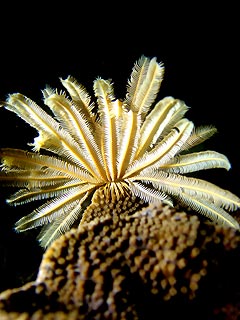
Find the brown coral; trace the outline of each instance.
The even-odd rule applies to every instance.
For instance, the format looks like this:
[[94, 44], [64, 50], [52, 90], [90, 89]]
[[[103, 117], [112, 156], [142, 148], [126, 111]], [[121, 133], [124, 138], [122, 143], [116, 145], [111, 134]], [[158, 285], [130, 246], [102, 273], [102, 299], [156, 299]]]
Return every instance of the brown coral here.
[[[97, 216], [97, 204], [101, 200], [96, 198], [96, 209], [91, 214], [96, 216], [94, 220], [81, 226], [79, 230], [73, 229], [52, 244], [46, 252], [43, 258], [36, 281], [17, 289], [4, 291], [0, 296], [0, 313], [1, 319], [41, 319], [165, 319], [166, 314], [170, 320], [176, 311], [180, 317], [191, 318], [209, 319], [213, 314], [214, 308], [227, 303], [236, 290], [230, 289], [229, 282], [239, 288], [236, 276], [237, 261], [232, 264], [234, 258], [239, 252], [240, 235], [236, 231], [227, 227], [217, 226], [204, 222], [200, 222], [199, 217], [162, 205], [151, 205], [132, 215], [120, 215], [118, 205], [108, 204], [105, 209], [107, 214], [102, 219]], [[121, 204], [127, 212], [126, 203], [135, 203], [127, 199]], [[229, 283], [225, 281], [227, 275]], [[128, 207], [131, 212], [132, 205]]]

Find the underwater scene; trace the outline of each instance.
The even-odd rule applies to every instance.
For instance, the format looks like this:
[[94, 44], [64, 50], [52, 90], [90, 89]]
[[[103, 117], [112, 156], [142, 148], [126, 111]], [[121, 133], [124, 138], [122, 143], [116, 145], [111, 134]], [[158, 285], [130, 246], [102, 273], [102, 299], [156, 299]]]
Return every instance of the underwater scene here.
[[[107, 47], [101, 41], [66, 51], [56, 51], [56, 42], [49, 42], [48, 51], [43, 50], [35, 54], [39, 48], [37, 40], [30, 51], [3, 51], [0, 61], [0, 194], [1, 217], [0, 234], [0, 319], [77, 319], [174, 319], [178, 316], [187, 319], [240, 320], [240, 226], [240, 188], [239, 122], [237, 112], [237, 84], [235, 80], [237, 54], [231, 37], [223, 37], [223, 33], [196, 33], [195, 38], [179, 31], [173, 39], [163, 35], [160, 42], [147, 39], [119, 49], [115, 38]], [[16, 37], [15, 47], [20, 48], [24, 37]]]

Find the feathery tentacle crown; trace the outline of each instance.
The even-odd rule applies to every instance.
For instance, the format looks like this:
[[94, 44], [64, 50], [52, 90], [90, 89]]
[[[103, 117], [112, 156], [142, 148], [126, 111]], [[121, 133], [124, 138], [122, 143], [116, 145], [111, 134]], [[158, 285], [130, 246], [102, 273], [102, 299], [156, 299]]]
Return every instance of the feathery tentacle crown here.
[[[33, 152], [7, 148], [0, 149], [1, 165], [0, 179], [4, 184], [21, 188], [8, 199], [8, 203], [16, 205], [40, 199], [48, 199], [45, 203], [28, 215], [20, 219], [16, 224], [16, 230], [21, 231], [40, 226], [44, 226], [39, 238], [42, 246], [48, 246], [52, 241], [71, 228], [76, 221], [82, 222], [82, 218], [95, 192], [103, 192], [105, 199], [113, 202], [129, 195], [148, 202], [159, 202], [164, 201], [171, 205], [176, 202], [189, 207], [215, 221], [239, 229], [239, 224], [228, 212], [240, 208], [240, 199], [232, 193], [204, 180], [186, 176], [185, 173], [214, 168], [230, 169], [230, 163], [224, 155], [214, 151], [190, 152], [192, 148], [212, 136], [217, 130], [211, 126], [203, 126], [195, 129], [193, 123], [184, 117], [188, 109], [184, 102], [169, 96], [154, 104], [164, 75], [164, 66], [153, 59], [142, 56], [135, 64], [128, 82], [125, 100], [119, 100], [114, 97], [113, 85], [110, 81], [99, 78], [95, 80], [93, 88], [96, 99], [96, 108], [85, 88], [70, 76], [61, 82], [68, 93], [60, 93], [48, 87], [43, 91], [44, 102], [49, 108], [54, 116], [46, 112], [33, 101], [19, 93], [11, 94], [3, 104], [5, 108], [15, 113], [38, 131], [39, 135], [33, 142]], [[40, 155], [39, 149], [49, 150], [52, 155]]]

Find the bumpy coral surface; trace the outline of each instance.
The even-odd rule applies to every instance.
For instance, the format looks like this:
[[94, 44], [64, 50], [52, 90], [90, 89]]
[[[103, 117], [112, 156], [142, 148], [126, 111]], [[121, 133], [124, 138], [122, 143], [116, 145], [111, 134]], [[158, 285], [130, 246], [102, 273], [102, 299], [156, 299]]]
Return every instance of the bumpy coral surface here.
[[119, 208], [119, 204], [113, 203], [106, 204], [104, 219], [98, 212], [98, 204], [101, 199], [101, 193], [96, 199], [96, 208], [88, 215], [96, 217], [90, 222], [85, 223], [78, 229], [73, 229], [54, 242], [45, 252], [36, 281], [27, 284], [21, 288], [4, 291], [0, 296], [0, 319], [6, 320], [11, 319], [146, 319], [173, 319], [175, 315], [189, 319], [235, 319], [226, 316], [231, 308], [227, 305], [235, 300], [240, 286], [238, 274], [239, 262], [236, 258], [240, 253], [239, 245], [240, 237], [238, 231], [228, 227], [218, 226], [202, 221], [195, 215], [171, 208], [166, 205], [151, 205], [131, 215], [131, 211], [135, 212], [134, 199], [125, 199], [120, 206], [125, 209], [126, 215]]

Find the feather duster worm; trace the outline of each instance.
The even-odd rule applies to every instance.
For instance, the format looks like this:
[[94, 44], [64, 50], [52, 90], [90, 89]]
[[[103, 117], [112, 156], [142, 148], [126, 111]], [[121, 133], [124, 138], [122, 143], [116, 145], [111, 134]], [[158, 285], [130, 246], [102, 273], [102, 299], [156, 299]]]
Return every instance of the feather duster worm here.
[[[16, 223], [16, 231], [23, 231], [36, 227], [43, 226], [39, 239], [42, 246], [46, 247], [63, 233], [69, 230], [76, 223], [83, 223], [87, 218], [87, 209], [92, 205], [96, 191], [103, 192], [103, 202], [119, 201], [126, 197], [136, 197], [136, 203], [140, 199], [147, 203], [152, 202], [164, 202], [173, 207], [177, 202], [217, 222], [239, 229], [239, 223], [228, 213], [240, 207], [240, 200], [236, 195], [209, 182], [184, 175], [187, 173], [214, 168], [230, 169], [230, 164], [226, 156], [214, 151], [191, 152], [191, 148], [212, 136], [216, 131], [215, 127], [205, 126], [195, 129], [193, 122], [184, 117], [188, 109], [184, 102], [169, 96], [155, 103], [156, 98], [164, 75], [163, 63], [158, 63], [155, 58], [149, 59], [143, 55], [134, 65], [127, 87], [126, 98], [121, 100], [115, 98], [112, 82], [99, 78], [95, 80], [93, 88], [96, 101], [91, 102], [91, 98], [84, 87], [72, 77], [60, 81], [67, 91], [59, 93], [48, 86], [43, 92], [44, 102], [52, 114], [46, 112], [33, 101], [19, 93], [9, 95], [7, 101], [2, 104], [5, 108], [15, 113], [38, 131], [39, 136], [34, 139], [32, 152], [6, 148], [0, 150], [0, 156], [2, 163], [0, 179], [3, 184], [21, 188], [8, 199], [8, 203], [17, 205], [32, 201], [46, 199], [45, 203]], [[47, 150], [49, 155], [39, 154], [40, 150]]]

